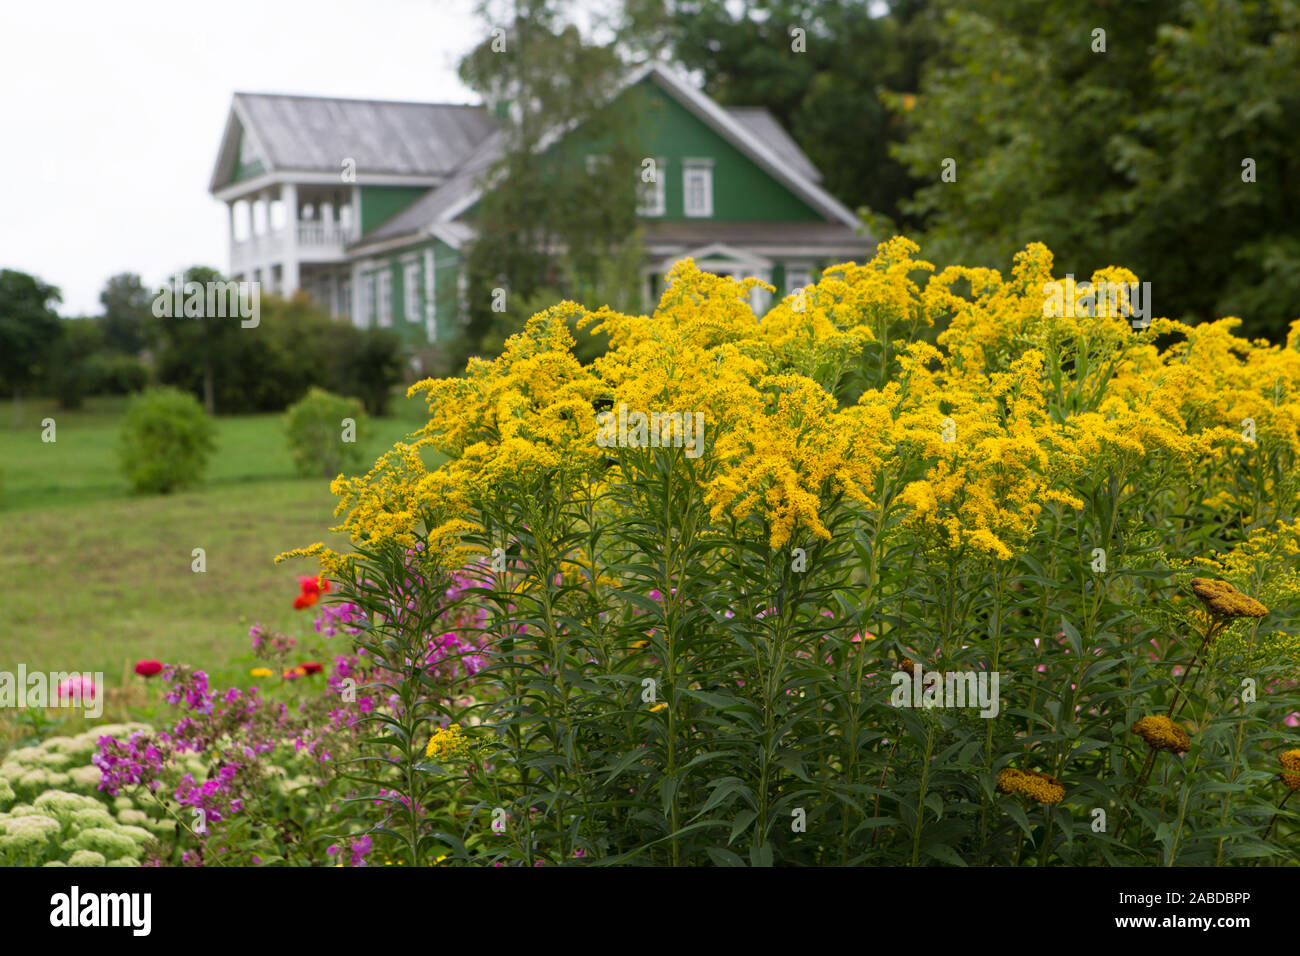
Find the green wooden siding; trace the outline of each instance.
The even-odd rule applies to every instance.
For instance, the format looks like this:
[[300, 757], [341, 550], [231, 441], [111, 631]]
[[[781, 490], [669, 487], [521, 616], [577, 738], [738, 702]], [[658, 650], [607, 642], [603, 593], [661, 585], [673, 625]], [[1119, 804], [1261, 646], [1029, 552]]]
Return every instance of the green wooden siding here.
[[647, 79], [638, 85], [647, 107], [645, 130], [647, 155], [666, 162], [657, 172], [665, 181], [665, 215], [654, 219], [685, 219], [683, 173], [686, 159], [712, 159], [713, 219], [725, 221], [824, 221], [824, 217], [781, 184], [697, 117]]
[[243, 149], [243, 138], [245, 134], [241, 129], [239, 139], [236, 145], [236, 158], [231, 182], [239, 182], [252, 179], [264, 173], [265, 168], [260, 159], [248, 164], [241, 163], [241, 156]]
[[[826, 217], [803, 201], [715, 131], [647, 78], [619, 96], [628, 97], [643, 118], [641, 134], [644, 154], [664, 163], [657, 171], [665, 184], [665, 213], [646, 220], [703, 220], [684, 216], [684, 162], [689, 159], [712, 160], [712, 220], [758, 222], [826, 221]], [[581, 165], [587, 152], [600, 152], [589, 140], [584, 141], [579, 130], [550, 148], [572, 150]], [[640, 164], [629, 173], [629, 183], [636, 184], [641, 174]], [[473, 207], [462, 214], [462, 218], [473, 218]]]
[[445, 342], [457, 336], [462, 326], [459, 289], [460, 269], [460, 252], [441, 240], [436, 240], [433, 245], [435, 257], [435, 286], [437, 325], [437, 342]]
[[[432, 344], [443, 343], [455, 337], [460, 328], [459, 307], [459, 253], [439, 239], [410, 246], [376, 257], [377, 265], [361, 272], [361, 281], [375, 283], [370, 315], [363, 317], [363, 323], [370, 327], [378, 327], [378, 275], [387, 272], [391, 283], [392, 324], [388, 326], [408, 348], [419, 348]], [[434, 342], [428, 340], [425, 308], [427, 253], [430, 248], [434, 251], [436, 322]], [[408, 264], [414, 266], [417, 275], [416, 286], [415, 319], [408, 318], [405, 276]]]
[[360, 190], [361, 198], [361, 231], [363, 235], [381, 224], [404, 209], [429, 191], [428, 187], [408, 187], [362, 186]]

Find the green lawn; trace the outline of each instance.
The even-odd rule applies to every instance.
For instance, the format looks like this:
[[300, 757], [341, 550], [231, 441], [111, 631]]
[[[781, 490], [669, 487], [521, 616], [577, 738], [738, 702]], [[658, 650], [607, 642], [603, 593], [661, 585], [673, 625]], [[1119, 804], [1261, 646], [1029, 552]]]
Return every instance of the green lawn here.
[[[313, 639], [312, 611], [293, 611], [297, 575], [314, 571], [313, 562], [272, 563], [276, 553], [320, 540], [331, 541], [334, 500], [326, 480], [297, 477], [284, 442], [280, 415], [218, 418], [218, 446], [203, 486], [170, 496], [131, 496], [118, 468], [114, 449], [124, 401], [99, 399], [72, 413], [28, 402], [22, 428], [14, 428], [10, 409], [0, 415], [0, 465], [5, 495], [0, 506], [0, 576], [6, 601], [0, 625], [0, 670], [14, 670], [20, 661], [30, 670], [104, 671], [110, 686], [121, 681], [124, 669], [140, 658], [183, 661], [228, 679], [247, 672], [247, 629], [254, 621]], [[392, 418], [373, 420], [360, 436], [369, 461], [421, 423], [422, 402], [396, 399]], [[42, 444], [40, 420], [48, 416], [57, 420], [57, 442]], [[206, 573], [191, 571], [194, 548], [205, 550]]]

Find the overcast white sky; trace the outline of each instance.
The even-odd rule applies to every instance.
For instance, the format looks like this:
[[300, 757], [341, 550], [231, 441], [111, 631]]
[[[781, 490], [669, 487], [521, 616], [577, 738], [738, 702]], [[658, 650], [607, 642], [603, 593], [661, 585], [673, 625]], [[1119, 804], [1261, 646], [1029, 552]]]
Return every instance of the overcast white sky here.
[[0, 0], [0, 266], [34, 274], [63, 290], [62, 315], [98, 314], [98, 296], [108, 276], [124, 271], [139, 272], [149, 288], [192, 263], [228, 268], [226, 208], [206, 191], [234, 90], [465, 103], [475, 99], [454, 74], [457, 60], [480, 40], [471, 0], [137, 0]]

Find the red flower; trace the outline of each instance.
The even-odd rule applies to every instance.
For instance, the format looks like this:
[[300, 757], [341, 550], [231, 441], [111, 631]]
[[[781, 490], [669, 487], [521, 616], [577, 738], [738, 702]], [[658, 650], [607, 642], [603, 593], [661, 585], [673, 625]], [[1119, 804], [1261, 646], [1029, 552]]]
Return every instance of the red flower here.
[[300, 665], [301, 669], [305, 671], [306, 674], [311, 674], [320, 673], [323, 669], [322, 665], [316, 662], [306, 662]]
[[148, 678], [159, 674], [163, 668], [163, 664], [156, 660], [148, 659], [138, 661], [134, 668], [134, 672], [138, 675]]
[[322, 593], [328, 593], [331, 589], [330, 581], [322, 577], [318, 577], [300, 576], [298, 579], [302, 593], [310, 593], [318, 595]]
[[313, 605], [319, 600], [319, 592], [313, 592], [303, 591], [294, 599], [293, 606], [295, 610], [301, 610]]

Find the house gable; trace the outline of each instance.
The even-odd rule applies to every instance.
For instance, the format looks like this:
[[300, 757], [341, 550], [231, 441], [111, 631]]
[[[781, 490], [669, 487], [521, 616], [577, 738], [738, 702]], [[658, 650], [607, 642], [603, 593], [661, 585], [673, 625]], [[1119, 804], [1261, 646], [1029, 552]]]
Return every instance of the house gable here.
[[[685, 219], [683, 169], [687, 159], [705, 160], [713, 167], [713, 206], [708, 221], [745, 223], [806, 222], [834, 223], [852, 230], [862, 226], [854, 214], [822, 189], [816, 171], [786, 134], [770, 148], [754, 132], [776, 125], [770, 114], [753, 109], [727, 112], [660, 63], [638, 68], [618, 95], [633, 93], [646, 99], [647, 156], [665, 160], [665, 215], [645, 218], [646, 223]], [[363, 237], [358, 247], [379, 243], [397, 245], [419, 241], [460, 219], [472, 219], [482, 190], [481, 176], [501, 151], [498, 137], [483, 143], [470, 176], [466, 169], [388, 222]], [[547, 153], [562, 144], [579, 156], [583, 154], [581, 130], [553, 129], [543, 143]]]
[[381, 186], [361, 186], [360, 191], [361, 196], [360, 211], [360, 226], [363, 235], [398, 214], [428, 193], [429, 189], [424, 187]]
[[251, 138], [240, 128], [238, 132], [235, 159], [231, 175], [231, 181], [235, 183], [253, 179], [267, 171], [265, 164], [257, 153]]
[[705, 160], [712, 174], [712, 219], [726, 221], [824, 221], [825, 217], [758, 165], [752, 157], [743, 152], [647, 77], [637, 86], [647, 109], [644, 146], [647, 156], [656, 159], [657, 174], [664, 178], [665, 209], [662, 216], [652, 218], [675, 220], [687, 218], [684, 206], [684, 172], [690, 160]]

